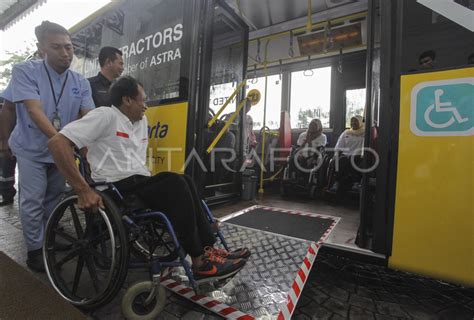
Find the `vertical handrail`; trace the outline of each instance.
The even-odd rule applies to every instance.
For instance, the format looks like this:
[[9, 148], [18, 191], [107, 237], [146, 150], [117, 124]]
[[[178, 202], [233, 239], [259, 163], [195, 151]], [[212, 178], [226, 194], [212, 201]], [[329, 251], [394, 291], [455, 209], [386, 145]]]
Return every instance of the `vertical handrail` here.
[[312, 31], [312, 0], [308, 0], [307, 15], [307, 26], [306, 24], [307, 33], [313, 32]]

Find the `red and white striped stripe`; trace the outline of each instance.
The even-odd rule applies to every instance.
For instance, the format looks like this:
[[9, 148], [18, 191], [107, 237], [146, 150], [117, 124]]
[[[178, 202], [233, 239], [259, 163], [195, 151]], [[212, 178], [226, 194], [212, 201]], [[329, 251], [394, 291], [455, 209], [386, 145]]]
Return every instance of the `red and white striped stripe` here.
[[279, 320], [283, 320], [290, 319], [293, 313], [296, 306], [298, 300], [303, 290], [305, 284], [315, 260], [318, 252], [321, 245], [320, 243], [311, 242], [306, 255], [294, 281], [291, 287], [287, 297], [287, 303], [280, 306], [281, 310], [277, 318]]
[[181, 284], [170, 278], [166, 277], [162, 279], [161, 284], [166, 288], [193, 302], [198, 304], [207, 309], [228, 319], [235, 320], [251, 320], [256, 319], [252, 316], [238, 310], [232, 307], [204, 295], [197, 295], [192, 288], [186, 286]]
[[327, 219], [331, 219], [333, 221], [330, 226], [317, 242], [311, 242], [306, 255], [287, 296], [287, 303], [280, 306], [281, 310], [277, 318], [279, 320], [285, 320], [290, 319], [294, 311], [299, 298], [302, 292], [319, 250], [322, 244], [329, 236], [329, 235], [341, 218], [313, 213], [289, 210], [271, 207], [259, 207], [265, 210], [281, 212], [297, 215]]
[[[337, 217], [321, 214], [312, 213], [308, 212], [291, 210], [272, 207], [262, 206], [256, 206], [246, 209], [246, 212], [251, 211], [247, 209], [256, 209], [260, 208], [269, 211], [273, 211], [286, 213], [290, 214], [303, 216], [314, 217], [325, 219], [330, 219], [336, 222], [337, 223], [340, 219], [341, 218]], [[332, 229], [327, 229], [330, 230]]]

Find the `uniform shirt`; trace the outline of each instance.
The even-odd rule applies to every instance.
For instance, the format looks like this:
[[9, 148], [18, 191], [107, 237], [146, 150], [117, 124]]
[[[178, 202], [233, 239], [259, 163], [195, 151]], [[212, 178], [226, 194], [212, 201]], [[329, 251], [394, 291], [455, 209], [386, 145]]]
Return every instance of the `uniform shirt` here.
[[79, 73], [69, 70], [59, 74], [43, 60], [35, 60], [21, 63], [14, 66], [12, 72], [11, 86], [12, 90], [12, 102], [16, 103], [17, 122], [9, 140], [10, 147], [14, 154], [39, 162], [54, 163], [47, 147], [48, 138], [36, 125], [30, 117], [23, 100], [40, 100], [46, 116], [51, 122], [56, 111], [55, 103], [46, 69], [47, 68], [51, 77], [51, 83], [58, 100], [62, 86], [67, 77], [62, 96], [57, 107], [62, 127], [68, 123], [77, 119], [80, 111], [94, 108], [89, 82]]
[[94, 103], [96, 107], [105, 106], [111, 106], [109, 91], [110, 85], [111, 87], [112, 82], [108, 80], [105, 76], [104, 77], [100, 71], [96, 77], [87, 78], [90, 83], [92, 91], [92, 96]]
[[343, 154], [348, 156], [355, 155], [362, 155], [362, 150], [364, 143], [364, 135], [358, 135], [349, 134], [350, 129], [346, 129], [341, 135], [336, 143], [335, 150], [341, 150]]
[[5, 98], [3, 99], [10, 101], [11, 103], [13, 99], [12, 95], [11, 82], [10, 82], [7, 87], [0, 95], [0, 97]]
[[96, 182], [115, 182], [133, 175], [138, 175], [151, 176], [146, 166], [146, 155], [148, 143], [148, 125], [146, 117], [139, 121], [133, 123], [117, 108], [113, 106], [111, 108], [107, 107], [100, 107], [90, 112], [81, 119], [69, 124], [59, 132], [69, 139], [79, 148], [88, 147], [88, 153], [87, 157], [89, 162], [92, 174], [91, 177]]
[[[0, 95], [2, 98], [11, 102], [13, 102], [12, 91], [11, 86], [11, 82], [10, 82], [7, 87]], [[1, 110], [3, 108], [0, 108], [0, 112]]]

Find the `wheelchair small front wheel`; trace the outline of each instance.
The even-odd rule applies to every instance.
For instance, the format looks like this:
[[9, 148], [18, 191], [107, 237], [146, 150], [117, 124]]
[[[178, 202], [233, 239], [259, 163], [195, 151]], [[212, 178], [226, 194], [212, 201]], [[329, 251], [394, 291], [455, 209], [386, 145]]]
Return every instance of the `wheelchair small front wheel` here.
[[127, 319], [132, 320], [142, 320], [155, 319], [161, 312], [164, 308], [166, 301], [166, 293], [163, 286], [159, 285], [156, 291], [155, 296], [150, 303], [146, 305], [145, 303], [153, 287], [153, 283], [150, 281], [142, 281], [144, 282], [139, 282], [131, 286], [126, 292], [122, 299], [121, 307], [123, 316]]

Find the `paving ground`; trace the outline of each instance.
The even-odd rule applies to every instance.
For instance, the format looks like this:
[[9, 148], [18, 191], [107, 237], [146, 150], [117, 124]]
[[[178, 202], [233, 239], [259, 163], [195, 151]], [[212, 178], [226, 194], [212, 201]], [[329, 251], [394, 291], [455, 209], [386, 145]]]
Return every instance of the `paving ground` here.
[[[383, 266], [363, 263], [326, 252], [320, 252], [296, 309], [293, 319], [415, 319], [450, 319], [470, 320], [474, 319], [474, 289], [469, 289], [388, 269]], [[0, 249], [21, 265], [25, 266], [26, 250], [24, 246], [18, 214], [18, 207], [16, 201], [14, 205], [0, 208]], [[220, 318], [178, 296], [169, 294], [165, 310], [158, 319], [168, 320], [179, 319], [218, 319]], [[88, 315], [93, 319], [122, 319], [120, 311], [120, 299], [125, 290], [124, 288], [117, 297], [106, 306]], [[225, 207], [215, 210], [218, 216], [230, 210], [238, 210], [242, 207], [251, 205], [254, 203], [240, 203], [227, 208]], [[147, 277], [144, 272], [131, 271], [125, 285]], [[299, 204], [297, 200], [291, 202], [291, 208], [308, 211], [306, 201]], [[47, 283], [46, 275], [34, 273], [36, 277]]]

